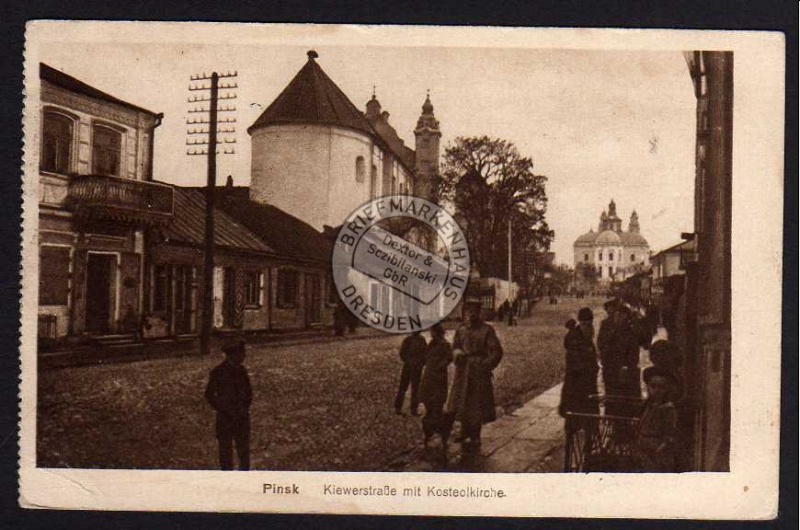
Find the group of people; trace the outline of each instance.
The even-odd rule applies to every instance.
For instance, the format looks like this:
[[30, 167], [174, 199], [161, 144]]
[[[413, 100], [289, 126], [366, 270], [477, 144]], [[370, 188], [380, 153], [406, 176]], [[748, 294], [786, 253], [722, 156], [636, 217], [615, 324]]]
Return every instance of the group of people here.
[[[401, 414], [407, 391], [411, 388], [411, 415], [418, 415], [421, 403], [425, 412], [422, 422], [424, 442], [427, 447], [435, 435], [441, 436], [443, 455], [447, 455], [447, 445], [455, 421], [461, 424], [460, 440], [466, 449], [474, 449], [480, 446], [482, 425], [495, 420], [495, 410], [492, 373], [503, 357], [502, 348], [493, 328], [481, 320], [480, 303], [466, 303], [466, 322], [458, 328], [452, 345], [445, 339], [445, 331], [441, 324], [434, 325], [430, 330], [431, 339], [428, 343], [419, 331], [403, 339], [399, 354], [403, 363], [399, 387], [394, 404], [397, 413]], [[205, 391], [206, 400], [216, 412], [216, 435], [218, 442], [220, 468], [231, 471], [234, 467], [233, 451], [235, 446], [240, 470], [248, 470], [250, 466], [250, 407], [252, 400], [252, 389], [247, 371], [243, 365], [246, 347], [243, 339], [237, 338], [226, 343], [222, 348], [226, 358], [212, 370]], [[452, 385], [448, 380], [448, 367], [452, 362], [456, 366]]]
[[[465, 306], [466, 320], [456, 331], [452, 346], [445, 338], [445, 331], [440, 323], [430, 328], [431, 341], [427, 343], [420, 332], [414, 332], [403, 340], [400, 350], [400, 357], [403, 363], [399, 386], [394, 403], [396, 414], [403, 414], [403, 406], [407, 392], [411, 387], [410, 410], [411, 415], [418, 415], [420, 403], [425, 407], [422, 425], [425, 448], [437, 434], [441, 440], [442, 453], [446, 458], [449, 439], [455, 422], [460, 422], [461, 432], [459, 439], [465, 450], [471, 451], [480, 448], [482, 425], [496, 419], [492, 373], [502, 359], [503, 351], [494, 329], [481, 319], [481, 305], [476, 302], [467, 302]], [[456, 366], [452, 384], [448, 380], [448, 368], [451, 362]]]
[[498, 320], [502, 322], [506, 320], [509, 326], [517, 325], [517, 317], [519, 313], [520, 306], [518, 300], [514, 298], [514, 301], [505, 300], [498, 310]]
[[[677, 416], [675, 404], [682, 394], [681, 357], [669, 341], [658, 334], [652, 322], [618, 300], [612, 300], [603, 305], [608, 316], [600, 325], [595, 348], [594, 318], [590, 308], [583, 308], [578, 312], [577, 321], [571, 319], [565, 324], [568, 330], [564, 340], [566, 355], [566, 370], [559, 411], [566, 419], [566, 429], [568, 433], [579, 425], [579, 417], [568, 414], [599, 414], [598, 374], [601, 366], [605, 398], [605, 414], [609, 416], [638, 417], [637, 427], [632, 444], [635, 470], [646, 472], [668, 472], [677, 470], [676, 461]], [[649, 349], [652, 365], [641, 373], [639, 367], [640, 348]], [[641, 380], [647, 385], [647, 398], [642, 405]]]
[[[595, 347], [594, 315], [590, 308], [585, 307], [566, 323], [567, 331], [564, 341], [566, 368], [559, 412], [566, 420], [565, 427], [568, 433], [578, 425], [575, 414], [599, 415], [598, 377], [601, 367], [606, 399], [605, 415], [638, 416], [638, 425], [632, 447], [637, 471], [667, 472], [676, 470], [677, 413], [675, 403], [682, 395], [681, 358], [679, 352], [666, 338], [654, 333], [652, 324], [616, 299], [603, 305], [609, 316], [601, 323]], [[481, 320], [481, 305], [476, 302], [466, 302], [465, 322], [457, 328], [452, 345], [447, 341], [444, 328], [439, 323], [430, 328], [430, 342], [426, 341], [421, 332], [414, 332], [403, 340], [399, 353], [403, 364], [394, 405], [396, 414], [402, 414], [406, 395], [410, 386], [410, 414], [420, 415], [420, 405], [425, 406], [422, 427], [425, 447], [436, 435], [440, 437], [444, 458], [455, 421], [461, 424], [459, 440], [467, 452], [480, 447], [482, 426], [496, 419], [492, 373], [503, 357], [503, 349], [493, 327]], [[252, 393], [249, 377], [244, 366], [245, 342], [238, 338], [224, 345], [225, 360], [212, 370], [204, 396], [216, 413], [216, 433], [219, 444], [219, 463], [223, 470], [233, 469], [233, 449], [235, 445], [241, 470], [249, 469], [250, 408]], [[639, 374], [639, 347], [649, 348], [652, 365]], [[640, 376], [647, 386], [647, 398], [642, 406]], [[452, 384], [448, 379], [448, 367], [453, 362], [455, 369]]]

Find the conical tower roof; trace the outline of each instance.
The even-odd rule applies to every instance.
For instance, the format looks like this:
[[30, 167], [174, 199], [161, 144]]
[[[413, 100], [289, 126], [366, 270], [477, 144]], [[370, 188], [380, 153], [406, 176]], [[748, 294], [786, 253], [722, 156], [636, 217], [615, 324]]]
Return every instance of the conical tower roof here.
[[333, 125], [358, 130], [373, 135], [374, 131], [364, 114], [352, 103], [337, 85], [333, 82], [316, 62], [318, 54], [312, 50], [307, 53], [309, 59], [287, 86], [253, 124], [248, 130], [248, 134], [256, 129], [271, 125], [296, 123]]

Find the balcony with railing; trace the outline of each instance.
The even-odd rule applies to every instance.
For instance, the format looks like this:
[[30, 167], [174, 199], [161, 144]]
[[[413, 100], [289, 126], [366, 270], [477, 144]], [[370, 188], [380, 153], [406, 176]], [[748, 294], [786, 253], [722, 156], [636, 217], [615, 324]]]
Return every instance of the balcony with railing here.
[[68, 188], [67, 204], [77, 215], [89, 218], [118, 221], [136, 224], [157, 225], [169, 222], [173, 215], [174, 199], [172, 187], [164, 184], [134, 180], [102, 175], [75, 175], [70, 177]]

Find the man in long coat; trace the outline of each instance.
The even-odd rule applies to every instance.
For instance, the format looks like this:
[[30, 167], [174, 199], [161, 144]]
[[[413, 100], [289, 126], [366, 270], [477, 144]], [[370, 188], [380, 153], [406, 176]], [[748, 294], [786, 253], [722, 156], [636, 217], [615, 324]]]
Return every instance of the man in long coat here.
[[[632, 328], [626, 309], [618, 300], [612, 300], [603, 304], [608, 316], [601, 324], [597, 340], [602, 366], [603, 379], [606, 395], [631, 397], [636, 398], [641, 396], [639, 377], [639, 344], [637, 335]], [[606, 411], [613, 415], [630, 415], [630, 407], [616, 403], [609, 403]]]
[[467, 302], [465, 306], [467, 321], [457, 329], [453, 344], [456, 371], [445, 410], [454, 420], [460, 421], [462, 429], [462, 440], [467, 448], [477, 448], [480, 444], [480, 440], [482, 424], [494, 421], [496, 417], [492, 378], [492, 373], [501, 361], [503, 354], [502, 348], [493, 327], [482, 321], [480, 302]]
[[[588, 414], [598, 414], [598, 404], [590, 396], [597, 394], [597, 377], [598, 369], [596, 352], [593, 339], [594, 334], [592, 310], [588, 308], [582, 308], [578, 314], [578, 324], [572, 319], [567, 324], [568, 332], [564, 340], [564, 346], [566, 351], [565, 376], [558, 413], [564, 418], [568, 412]], [[568, 431], [573, 426], [569, 419], [566, 426]]]

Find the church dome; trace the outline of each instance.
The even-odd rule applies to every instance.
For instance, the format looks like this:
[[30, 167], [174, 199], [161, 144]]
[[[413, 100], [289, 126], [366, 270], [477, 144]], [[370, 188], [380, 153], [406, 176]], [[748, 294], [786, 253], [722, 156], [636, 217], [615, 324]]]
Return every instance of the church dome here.
[[593, 231], [588, 232], [582, 235], [577, 238], [574, 244], [576, 246], [589, 246], [593, 245], [598, 234]]
[[611, 230], [606, 230], [598, 235], [595, 241], [595, 245], [619, 245], [622, 241], [619, 235], [615, 232]]
[[624, 245], [629, 246], [649, 246], [647, 241], [640, 233], [632, 232], [625, 232], [621, 234], [621, 239]]
[[429, 93], [422, 107], [423, 114], [432, 114], [434, 109], [430, 99]]

